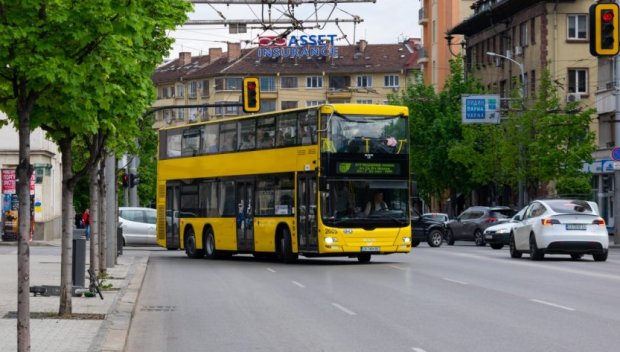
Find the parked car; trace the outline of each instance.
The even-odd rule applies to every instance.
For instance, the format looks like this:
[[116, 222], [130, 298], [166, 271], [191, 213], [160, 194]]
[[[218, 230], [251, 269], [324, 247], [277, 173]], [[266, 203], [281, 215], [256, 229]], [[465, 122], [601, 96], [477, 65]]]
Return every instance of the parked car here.
[[448, 214], [442, 213], [425, 213], [421, 215], [423, 216], [421, 217], [429, 218], [434, 220], [441, 221], [445, 224], [449, 221], [449, 217]]
[[502, 249], [505, 245], [509, 245], [509, 239], [513, 228], [516, 224], [520, 223], [520, 219], [522, 219], [527, 207], [524, 208], [514, 215], [512, 219], [507, 222], [503, 222], [489, 227], [484, 230], [484, 236], [485, 242], [489, 244], [493, 249]]
[[532, 260], [542, 260], [545, 254], [569, 254], [575, 260], [581, 258], [585, 254], [592, 255], [595, 261], [606, 261], [608, 256], [609, 238], [604, 219], [600, 217], [597, 204], [593, 202], [568, 199], [555, 199], [553, 200], [536, 200], [529, 205], [522, 219], [513, 229], [513, 234], [510, 238], [510, 254], [512, 258], [520, 258], [523, 253], [529, 253]]
[[417, 247], [422, 241], [426, 241], [431, 247], [440, 247], [444, 240], [445, 234], [445, 225], [443, 221], [421, 215], [415, 210], [413, 210], [411, 226], [412, 224], [412, 243], [413, 247]]
[[119, 207], [119, 225], [122, 229], [123, 241], [123, 245], [156, 245], [156, 210], [151, 208], [129, 207]]
[[477, 246], [484, 246], [485, 242], [483, 232], [486, 228], [501, 222], [506, 222], [513, 216], [515, 212], [512, 208], [504, 206], [489, 207], [487, 206], [473, 206], [468, 208], [455, 219], [448, 222], [447, 227], [447, 236], [446, 240], [449, 245], [453, 245], [456, 240], [465, 240], [474, 241]]

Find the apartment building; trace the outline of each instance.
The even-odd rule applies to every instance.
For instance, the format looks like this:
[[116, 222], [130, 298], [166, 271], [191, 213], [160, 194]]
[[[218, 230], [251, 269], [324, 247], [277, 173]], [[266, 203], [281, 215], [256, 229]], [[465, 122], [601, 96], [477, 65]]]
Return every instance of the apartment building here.
[[[459, 53], [466, 45], [462, 35], [453, 35], [447, 36], [447, 32], [459, 23], [467, 16], [472, 13], [471, 6], [475, 0], [420, 0], [421, 4], [418, 19], [418, 23], [422, 28], [422, 40], [423, 46], [422, 53], [419, 55], [417, 63], [422, 66], [425, 85], [433, 85], [436, 91], [442, 90], [445, 82], [450, 73], [449, 60]], [[449, 38], [447, 45], [445, 40]]]
[[[242, 50], [240, 43], [229, 43], [226, 52], [219, 48], [210, 49], [208, 55], [193, 57], [187, 52], [180, 53], [178, 58], [158, 68], [151, 77], [158, 93], [154, 108], [164, 106], [239, 103], [242, 79], [247, 76], [256, 76], [260, 78], [261, 98], [261, 112], [316, 105], [326, 103], [342, 103], [383, 104], [387, 102], [388, 96], [404, 90], [408, 81], [419, 68], [417, 62], [420, 46], [420, 39], [409, 39], [403, 43], [393, 44], [370, 44], [364, 39], [353, 45], [331, 47], [328, 43], [321, 48], [272, 48], [256, 47]], [[235, 106], [215, 106], [207, 108], [195, 107], [162, 110], [157, 112], [154, 128], [240, 115], [242, 108]]]

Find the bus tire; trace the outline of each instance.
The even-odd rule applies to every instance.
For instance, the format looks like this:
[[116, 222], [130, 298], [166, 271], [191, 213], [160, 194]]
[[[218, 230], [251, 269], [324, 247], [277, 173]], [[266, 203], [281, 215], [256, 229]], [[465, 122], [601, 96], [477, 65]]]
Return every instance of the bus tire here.
[[217, 251], [215, 248], [215, 239], [213, 231], [211, 228], [208, 228], [205, 233], [203, 242], [204, 244], [205, 251], [205, 255], [207, 259], [213, 259], [217, 258]]
[[358, 254], [357, 258], [359, 263], [369, 263], [371, 259], [371, 254], [369, 253], [360, 253], [362, 254]]
[[204, 257], [204, 251], [197, 248], [196, 243], [196, 239], [194, 231], [192, 227], [190, 227], [186, 230], [185, 237], [185, 250], [187, 256], [194, 259]]
[[285, 263], [291, 263], [298, 259], [298, 253], [293, 253], [292, 248], [292, 243], [290, 231], [286, 226], [280, 231], [279, 242], [279, 248], [278, 255], [279, 259]]

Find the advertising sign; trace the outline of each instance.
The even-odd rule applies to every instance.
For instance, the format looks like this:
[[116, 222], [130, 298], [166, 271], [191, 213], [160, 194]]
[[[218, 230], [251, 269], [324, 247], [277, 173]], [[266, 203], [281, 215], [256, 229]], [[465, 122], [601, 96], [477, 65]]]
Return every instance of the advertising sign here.
[[259, 46], [257, 52], [258, 58], [279, 58], [322, 57], [338, 57], [337, 47], [333, 45], [337, 36], [336, 34], [322, 34], [318, 35], [314, 34], [304, 35], [289, 35], [288, 37], [274, 36], [258, 36], [258, 42]]
[[467, 124], [479, 124], [481, 123], [496, 124], [500, 123], [500, 99], [499, 95], [462, 95], [462, 123]]
[[[16, 176], [15, 169], [1, 169], [2, 195], [2, 218], [3, 230], [2, 240], [7, 241], [13, 241], [17, 240], [19, 232], [18, 222], [19, 216], [18, 212], [19, 208], [19, 201], [16, 189]], [[34, 229], [34, 200], [35, 176], [33, 172], [30, 182], [30, 191], [31, 205], [30, 209], [31, 215], [31, 222], [29, 238], [32, 240]]]

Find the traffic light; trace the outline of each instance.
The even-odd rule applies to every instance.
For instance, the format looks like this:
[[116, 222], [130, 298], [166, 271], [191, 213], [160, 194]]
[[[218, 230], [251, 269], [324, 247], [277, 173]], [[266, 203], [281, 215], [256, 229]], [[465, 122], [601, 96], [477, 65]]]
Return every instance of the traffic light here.
[[132, 188], [138, 185], [139, 181], [139, 175], [130, 173], [129, 176], [129, 187]]
[[259, 82], [258, 78], [254, 77], [243, 78], [242, 101], [243, 99], [243, 111], [247, 113], [256, 112], [260, 112], [260, 97]]
[[127, 174], [123, 174], [122, 177], [122, 185], [125, 189], [126, 188], [129, 186], [129, 176]]
[[619, 20], [619, 6], [615, 3], [598, 3], [590, 6], [589, 10], [590, 30], [590, 53], [594, 56], [612, 56], [617, 55], [620, 49], [619, 40], [620, 29]]

